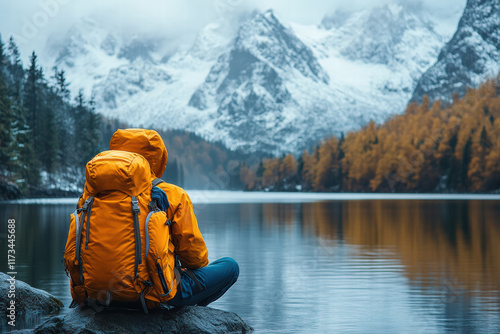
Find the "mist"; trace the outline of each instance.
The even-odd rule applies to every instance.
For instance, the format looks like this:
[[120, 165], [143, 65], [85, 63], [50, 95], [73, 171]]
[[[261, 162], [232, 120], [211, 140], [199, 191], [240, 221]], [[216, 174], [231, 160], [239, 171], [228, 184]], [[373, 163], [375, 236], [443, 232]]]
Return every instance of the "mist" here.
[[[23, 56], [23, 61], [27, 61], [28, 56], [33, 50], [40, 52], [45, 46], [49, 37], [63, 37], [74, 22], [84, 17], [90, 17], [111, 30], [134, 35], [146, 35], [151, 38], [161, 37], [162, 39], [171, 41], [171, 45], [189, 44], [194, 38], [199, 30], [211, 22], [218, 22], [226, 25], [228, 30], [235, 26], [242, 17], [254, 10], [263, 11], [272, 8], [278, 17], [285, 22], [293, 22], [305, 24], [318, 24], [325, 15], [338, 9], [349, 10], [356, 10], [380, 5], [392, 1], [386, 0], [352, 0], [348, 2], [337, 0], [333, 1], [317, 0], [281, 0], [267, 1], [219, 0], [209, 1], [203, 0], [179, 1], [148, 0], [144, 1], [92, 0], [83, 2], [74, 0], [25, 0], [21, 2], [5, 1], [0, 4], [0, 33], [4, 42], [11, 36], [15, 38]], [[418, 1], [400, 0], [408, 5], [431, 16], [441, 16], [443, 21], [443, 29], [453, 30], [465, 5], [465, 0], [446, 0], [437, 2], [429, 0]]]

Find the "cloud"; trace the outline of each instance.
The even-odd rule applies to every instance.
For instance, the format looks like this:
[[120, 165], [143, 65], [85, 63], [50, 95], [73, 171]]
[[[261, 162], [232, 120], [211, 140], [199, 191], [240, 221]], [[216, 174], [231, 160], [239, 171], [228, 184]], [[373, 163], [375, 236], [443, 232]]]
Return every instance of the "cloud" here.
[[82, 17], [90, 16], [112, 29], [128, 34], [139, 34], [146, 33], [151, 36], [160, 35], [167, 37], [181, 37], [185, 35], [193, 34], [208, 22], [215, 17], [215, 13], [205, 1], [197, 0], [191, 0], [189, 6], [180, 1], [151, 0], [147, 1], [90, 0], [85, 1], [73, 0], [25, 0], [21, 1], [1, 1], [0, 6], [0, 33], [4, 42], [11, 36], [14, 37], [21, 50], [25, 62], [33, 49], [39, 52], [43, 49], [47, 41], [48, 36], [57, 35], [64, 35], [71, 25]]
[[[388, 2], [388, 0], [351, 0], [347, 2], [338, 0], [256, 0], [252, 1], [236, 0], [192, 0], [188, 1], [176, 0], [85, 0], [25, 0], [21, 1], [1, 1], [0, 6], [0, 32], [4, 41], [12, 34], [16, 38], [25, 59], [32, 50], [42, 50], [49, 36], [55, 34], [64, 34], [74, 22], [84, 16], [91, 16], [114, 29], [130, 34], [140, 34], [145, 33], [151, 36], [161, 36], [172, 39], [178, 43], [189, 40], [205, 25], [216, 20], [231, 22], [237, 21], [241, 14], [257, 9], [262, 11], [271, 8], [286, 22], [295, 22], [307, 24], [319, 23], [324, 16], [338, 8], [358, 10]], [[423, 10], [446, 17], [450, 10], [456, 10], [464, 7], [466, 0], [442, 0], [438, 2], [430, 0], [420, 1]], [[402, 0], [408, 2], [415, 3], [415, 0]]]

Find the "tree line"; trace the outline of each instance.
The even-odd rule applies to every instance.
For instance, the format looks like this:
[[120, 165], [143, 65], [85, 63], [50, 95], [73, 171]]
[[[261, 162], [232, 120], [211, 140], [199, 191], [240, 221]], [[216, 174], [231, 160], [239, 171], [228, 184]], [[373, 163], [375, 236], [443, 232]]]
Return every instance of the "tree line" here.
[[220, 142], [208, 142], [195, 134], [179, 130], [172, 130], [164, 131], [158, 130], [159, 133], [163, 139], [167, 148], [169, 157], [166, 169], [162, 178], [168, 182], [192, 189], [210, 189], [214, 190], [229, 189], [236, 189], [241, 190], [243, 186], [240, 181], [239, 174], [240, 162], [249, 160], [250, 155], [239, 151], [234, 151], [227, 148]]
[[239, 177], [246, 190], [303, 191], [404, 192], [490, 192], [500, 189], [500, 76], [495, 80], [489, 80], [476, 89], [469, 89], [463, 98], [454, 95], [453, 103], [445, 105], [439, 100], [431, 103], [426, 95], [421, 103], [410, 103], [404, 114], [393, 117], [381, 126], [372, 122], [363, 129], [324, 141], [311, 152], [306, 150], [297, 158], [290, 154], [277, 158], [264, 159], [254, 166], [242, 165]]
[[[325, 140], [313, 149], [296, 156], [288, 154], [278, 158], [264, 158], [255, 163], [252, 155], [230, 151], [220, 143], [208, 143], [196, 135], [181, 131], [160, 131], [171, 157], [164, 177], [169, 182], [192, 188], [207, 188], [288, 191], [431, 192], [436, 191], [463, 192], [486, 192], [500, 189], [500, 85], [498, 79], [488, 81], [476, 89], [469, 89], [463, 98], [454, 97], [453, 104], [443, 105], [439, 100], [431, 104], [426, 96], [421, 103], [410, 103], [404, 114], [392, 118], [382, 125], [371, 123], [359, 131]], [[37, 54], [33, 52], [27, 67], [23, 66], [17, 45], [12, 38], [4, 44], [0, 36], [0, 183], [13, 182], [28, 196], [33, 189], [47, 187], [65, 177], [69, 183], [83, 185], [85, 164], [96, 154], [108, 147], [110, 138], [116, 129], [129, 127], [123, 122], [103, 118], [96, 113], [94, 99], [85, 97], [81, 91], [72, 99], [64, 71], [53, 67], [47, 74], [39, 64]]]
[[[71, 189], [70, 196], [80, 191], [85, 179], [84, 169], [87, 162], [99, 152], [108, 149], [110, 139], [116, 130], [130, 127], [127, 123], [114, 119], [105, 118], [98, 114], [93, 99], [85, 97], [81, 89], [73, 99], [64, 71], [54, 67], [47, 73], [40, 65], [37, 54], [32, 53], [27, 67], [23, 66], [19, 49], [12, 37], [5, 44], [0, 37], [0, 198], [10, 198], [5, 193], [5, 184], [14, 184], [26, 196], [61, 196], [65, 194], [61, 188]], [[168, 182], [187, 187], [203, 189], [215, 182], [221, 188], [242, 189], [238, 174], [231, 173], [227, 182], [225, 171], [228, 165], [237, 165], [246, 158], [245, 154], [228, 150], [222, 143], [210, 143], [191, 133], [177, 130], [159, 131], [169, 151], [169, 160], [163, 178]], [[48, 188], [56, 189], [55, 193], [47, 192]]]
[[101, 119], [96, 112], [93, 100], [85, 98], [81, 90], [72, 101], [64, 71], [53, 68], [48, 76], [39, 64], [37, 54], [32, 52], [29, 65], [25, 68], [22, 63], [19, 49], [12, 37], [5, 45], [0, 36], [0, 179], [5, 182], [14, 182], [25, 193], [42, 185], [44, 175], [54, 175], [58, 173], [66, 173], [76, 166], [84, 166], [87, 161], [102, 149]]

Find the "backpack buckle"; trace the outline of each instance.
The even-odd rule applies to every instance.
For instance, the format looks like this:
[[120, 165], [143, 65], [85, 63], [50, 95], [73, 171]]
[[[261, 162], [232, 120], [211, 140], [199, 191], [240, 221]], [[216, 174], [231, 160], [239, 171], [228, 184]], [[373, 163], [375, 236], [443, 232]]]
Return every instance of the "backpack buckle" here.
[[149, 211], [152, 212], [160, 211], [160, 209], [158, 207], [156, 200], [153, 199], [149, 204], [148, 207], [149, 207]]
[[135, 198], [133, 198], [132, 201], [132, 210], [135, 212], [140, 212], [138, 200]]
[[77, 209], [78, 214], [79, 213], [83, 211], [85, 211], [86, 212], [91, 201], [92, 201], [93, 197], [89, 197], [84, 203], [81, 208]]

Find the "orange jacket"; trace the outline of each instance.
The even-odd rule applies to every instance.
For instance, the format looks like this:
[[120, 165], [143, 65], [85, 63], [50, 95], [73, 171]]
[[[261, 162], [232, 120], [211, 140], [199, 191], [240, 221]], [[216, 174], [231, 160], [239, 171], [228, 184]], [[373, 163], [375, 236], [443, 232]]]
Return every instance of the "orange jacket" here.
[[[175, 253], [179, 258], [183, 267], [190, 269], [196, 269], [208, 265], [208, 251], [198, 226], [191, 201], [185, 190], [177, 186], [166, 183], [161, 183], [157, 186], [166, 192], [170, 205], [167, 214], [172, 221], [172, 237], [175, 248]], [[110, 142], [110, 150], [119, 150], [132, 152], [140, 154], [148, 160], [153, 177], [161, 177], [165, 170], [168, 157], [168, 152], [161, 137], [156, 131], [140, 129], [127, 129], [123, 130], [117, 130], [114, 134]], [[171, 265], [172, 271], [175, 266]]]

